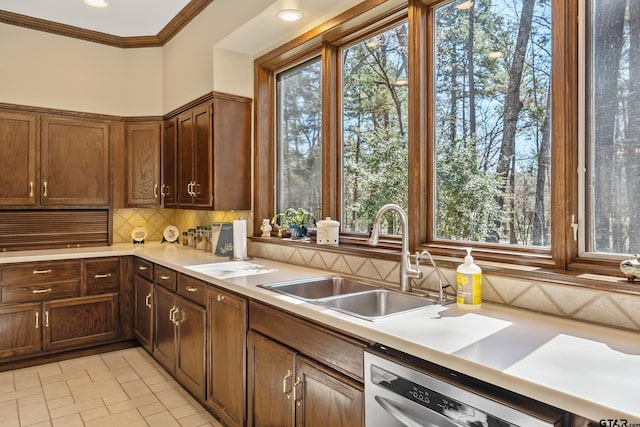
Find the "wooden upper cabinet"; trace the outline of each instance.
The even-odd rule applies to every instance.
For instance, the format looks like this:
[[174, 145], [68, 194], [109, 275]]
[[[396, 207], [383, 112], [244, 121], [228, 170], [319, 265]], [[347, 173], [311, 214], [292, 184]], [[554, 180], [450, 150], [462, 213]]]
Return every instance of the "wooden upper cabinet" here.
[[37, 204], [36, 181], [36, 164], [37, 120], [36, 116], [32, 115], [4, 112], [0, 112], [0, 206], [15, 205], [25, 206]]
[[213, 205], [216, 210], [251, 210], [251, 149], [250, 145], [251, 135], [251, 100], [246, 98], [220, 96], [214, 97], [213, 105]]
[[161, 203], [160, 190], [161, 190], [160, 171], [161, 162], [160, 157], [162, 124], [158, 122], [145, 122], [143, 123], [131, 123], [126, 125], [127, 167], [127, 205], [131, 207], [143, 206], [150, 207], [159, 207]]
[[178, 189], [177, 185], [178, 173], [178, 132], [177, 117], [164, 121], [164, 138], [162, 146], [162, 174], [161, 195], [164, 207], [176, 207], [178, 203]]
[[[251, 149], [250, 145], [251, 131], [251, 99], [219, 93], [214, 93], [211, 100], [190, 109], [178, 115], [176, 120], [178, 156], [178, 206], [183, 207], [197, 207], [212, 208], [216, 210], [247, 210], [251, 208]], [[172, 141], [167, 132], [165, 142]]]
[[83, 206], [108, 206], [110, 202], [110, 175], [109, 164], [110, 154], [109, 125], [104, 122], [43, 116], [41, 124], [40, 192], [42, 205]]

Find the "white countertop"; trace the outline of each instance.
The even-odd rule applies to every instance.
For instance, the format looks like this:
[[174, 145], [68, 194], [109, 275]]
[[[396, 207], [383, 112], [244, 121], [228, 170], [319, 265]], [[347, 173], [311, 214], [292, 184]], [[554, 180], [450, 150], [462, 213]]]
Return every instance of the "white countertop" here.
[[265, 268], [241, 269], [245, 264], [181, 246], [155, 243], [142, 245], [120, 244], [108, 247], [10, 252], [0, 253], [0, 264], [5, 263], [95, 257], [135, 255], [255, 299], [259, 300], [360, 337], [416, 356], [596, 421], [603, 419], [626, 418], [629, 424], [640, 423], [640, 334], [548, 316], [487, 303], [479, 310], [462, 310], [453, 305], [431, 308], [372, 322], [360, 319], [257, 287], [261, 284], [328, 274], [324, 271], [256, 258], [248, 262]]

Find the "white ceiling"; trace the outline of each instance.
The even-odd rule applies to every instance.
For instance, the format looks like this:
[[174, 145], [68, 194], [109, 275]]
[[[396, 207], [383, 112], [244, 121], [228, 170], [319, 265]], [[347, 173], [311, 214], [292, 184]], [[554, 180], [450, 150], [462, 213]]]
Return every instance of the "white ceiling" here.
[[174, 17], [181, 10], [188, 4], [190, 0], [107, 0], [109, 4], [107, 8], [96, 8], [86, 5], [83, 0], [0, 0], [0, 10], [6, 11], [45, 20], [122, 37], [145, 36], [157, 35]]
[[[86, 5], [83, 0], [0, 0], [0, 10], [11, 12], [36, 18], [121, 37], [155, 36], [188, 4], [190, 0], [107, 0], [109, 4], [107, 8], [96, 8]], [[274, 0], [265, 10], [256, 16], [247, 16], [247, 22], [223, 40], [218, 47], [254, 55], [267, 51], [318, 25], [364, 0]], [[303, 20], [293, 23], [288, 23], [277, 20], [276, 12], [285, 8], [296, 8], [304, 12]], [[242, 2], [251, 0], [237, 0], [233, 7], [242, 7]]]

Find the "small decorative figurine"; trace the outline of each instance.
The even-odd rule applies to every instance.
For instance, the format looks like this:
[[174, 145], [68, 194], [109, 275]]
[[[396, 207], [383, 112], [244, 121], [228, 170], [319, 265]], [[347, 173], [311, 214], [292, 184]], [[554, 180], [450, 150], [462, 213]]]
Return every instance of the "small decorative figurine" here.
[[632, 282], [636, 280], [636, 279], [640, 279], [640, 262], [638, 259], [638, 255], [634, 255], [634, 259], [625, 260], [620, 263], [620, 269], [626, 276], [628, 281]]
[[263, 222], [260, 228], [262, 232], [261, 238], [262, 237], [270, 237], [271, 235], [272, 228], [269, 222], [269, 219], [263, 219]]

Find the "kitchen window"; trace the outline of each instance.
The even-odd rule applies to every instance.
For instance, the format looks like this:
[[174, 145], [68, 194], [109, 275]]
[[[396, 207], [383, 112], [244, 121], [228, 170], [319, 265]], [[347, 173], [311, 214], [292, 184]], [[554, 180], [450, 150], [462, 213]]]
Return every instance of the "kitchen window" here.
[[276, 87], [277, 159], [276, 163], [277, 185], [277, 212], [283, 212], [289, 208], [304, 208], [319, 217], [321, 213], [322, 188], [321, 139], [322, 114], [321, 85], [321, 59], [316, 58], [276, 75]]
[[[630, 96], [638, 83], [633, 47], [640, 42], [637, 2], [625, 0], [509, 0], [477, 1], [409, 0], [404, 5], [396, 1], [366, 2], [327, 24], [256, 60], [256, 221], [274, 214], [275, 200], [271, 159], [276, 158], [270, 117], [275, 117], [275, 103], [261, 102], [273, 98], [276, 70], [291, 68], [308, 58], [319, 57], [322, 70], [322, 216], [331, 216], [342, 223], [341, 244], [365, 245], [368, 222], [377, 208], [388, 202], [396, 202], [408, 210], [410, 248], [430, 250], [433, 254], [460, 257], [463, 247], [473, 245], [477, 259], [561, 270], [614, 272], [622, 254], [637, 251], [633, 227], [640, 212], [639, 202], [632, 195], [633, 185], [640, 180], [640, 149], [633, 130], [640, 115], [632, 112], [640, 98]], [[580, 45], [577, 19], [585, 1], [586, 38]], [[390, 221], [385, 246], [398, 248], [397, 227]], [[370, 129], [382, 130], [381, 145], [358, 145], [360, 137], [371, 143]], [[374, 56], [383, 40], [391, 42], [387, 56]], [[386, 104], [390, 109], [376, 117], [376, 103]], [[584, 91], [580, 93], [580, 61], [586, 64], [583, 70]], [[377, 68], [383, 58], [389, 61], [390, 69]], [[580, 182], [578, 168], [587, 170]], [[394, 173], [406, 165], [406, 173]], [[617, 253], [615, 262], [606, 258]], [[394, 122], [393, 128], [379, 125]], [[396, 178], [386, 183], [387, 175]]]
[[584, 197], [581, 201], [581, 241], [580, 252], [588, 256], [601, 258], [611, 254], [640, 253], [640, 199], [637, 195], [640, 178], [640, 49], [640, 2], [633, 0], [586, 0], [584, 11], [585, 22], [584, 85], [584, 139], [585, 143], [581, 158], [581, 186]]

